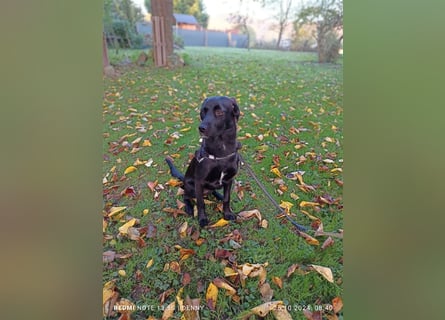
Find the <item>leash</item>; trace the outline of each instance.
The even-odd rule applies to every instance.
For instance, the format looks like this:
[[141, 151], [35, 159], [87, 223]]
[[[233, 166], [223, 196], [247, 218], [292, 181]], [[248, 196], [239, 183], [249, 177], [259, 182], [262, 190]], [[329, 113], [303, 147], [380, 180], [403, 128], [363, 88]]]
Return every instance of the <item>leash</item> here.
[[260, 180], [257, 177], [253, 171], [251, 167], [244, 159], [241, 155], [239, 152], [239, 158], [241, 162], [246, 169], [250, 176], [252, 177], [263, 192], [268, 198], [271, 202], [289, 222], [299, 230], [304, 232], [307, 231], [307, 228], [299, 224], [292, 219], [279, 205], [272, 196], [267, 190]]

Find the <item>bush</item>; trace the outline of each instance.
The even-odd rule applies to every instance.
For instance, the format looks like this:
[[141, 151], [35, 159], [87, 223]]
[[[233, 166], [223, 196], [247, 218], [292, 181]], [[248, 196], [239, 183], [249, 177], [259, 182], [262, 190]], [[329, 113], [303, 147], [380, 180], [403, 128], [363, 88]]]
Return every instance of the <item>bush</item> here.
[[331, 63], [336, 61], [339, 55], [339, 51], [341, 47], [341, 43], [334, 32], [330, 31], [323, 36], [318, 42], [318, 47], [319, 63]]

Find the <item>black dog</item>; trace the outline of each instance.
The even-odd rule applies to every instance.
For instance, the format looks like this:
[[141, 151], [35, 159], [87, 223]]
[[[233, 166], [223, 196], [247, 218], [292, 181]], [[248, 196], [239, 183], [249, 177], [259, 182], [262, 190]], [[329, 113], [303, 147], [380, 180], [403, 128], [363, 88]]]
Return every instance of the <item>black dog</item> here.
[[[237, 123], [240, 113], [239, 107], [235, 99], [222, 96], [218, 96], [205, 99], [202, 104], [200, 112], [201, 122], [199, 126], [199, 131], [202, 138], [201, 147], [195, 152], [195, 156], [191, 161], [187, 170], [184, 176], [175, 168], [170, 158], [166, 158], [167, 163], [173, 176], [184, 182], [184, 196], [185, 210], [189, 215], [193, 216], [194, 212], [194, 207], [191, 199], [196, 197], [199, 224], [202, 228], [209, 223], [205, 210], [204, 195], [211, 191], [218, 199], [223, 200], [223, 206], [224, 218], [227, 220], [233, 220], [237, 217], [232, 211], [230, 207], [230, 194], [233, 180], [238, 171], [240, 161], [237, 151], [241, 145], [236, 139], [237, 133]], [[223, 197], [214, 190], [223, 188]]]

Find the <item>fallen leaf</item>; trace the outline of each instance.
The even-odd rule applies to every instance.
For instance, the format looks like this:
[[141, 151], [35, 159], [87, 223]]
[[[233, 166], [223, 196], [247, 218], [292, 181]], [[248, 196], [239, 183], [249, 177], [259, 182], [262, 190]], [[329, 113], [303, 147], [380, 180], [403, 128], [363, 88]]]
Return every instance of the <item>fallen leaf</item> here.
[[270, 286], [269, 283], [266, 282], [261, 285], [259, 290], [261, 294], [262, 298], [262, 299], [264, 302], [268, 302], [272, 300], [273, 295], [274, 291]]
[[150, 140], [147, 139], [143, 141], [142, 145], [143, 147], [147, 147], [152, 146], [152, 144]]
[[321, 247], [322, 250], [326, 249], [328, 247], [333, 245], [335, 241], [334, 241], [332, 237], [329, 236], [323, 243]]
[[236, 294], [236, 290], [230, 285], [222, 279], [220, 278], [216, 278], [212, 281], [215, 286], [219, 288], [224, 289], [226, 290], [226, 294], [232, 296]]
[[187, 272], [183, 274], [181, 284], [182, 282], [183, 287], [184, 286], [188, 285], [191, 281], [191, 277], [189, 273], [187, 273]]
[[334, 313], [338, 313], [342, 308], [343, 306], [343, 302], [341, 298], [339, 297], [335, 297], [335, 299], [334, 297], [332, 301], [333, 309]]
[[334, 282], [332, 271], [330, 268], [311, 264], [312, 267], [327, 280], [332, 283]]
[[133, 172], [137, 170], [138, 169], [134, 166], [130, 166], [126, 168], [124, 172], [125, 175]]
[[269, 312], [278, 308], [284, 306], [284, 305], [283, 301], [270, 301], [253, 308], [251, 310], [252, 313], [261, 317], [265, 317]]
[[196, 253], [193, 249], [189, 249], [181, 248], [180, 251], [180, 261], [182, 261], [188, 259], [188, 258]]
[[291, 202], [285, 201], [281, 201], [280, 205], [278, 205], [286, 211], [286, 213], [289, 213], [291, 208], [293, 207], [293, 204]]
[[293, 264], [288, 268], [287, 272], [287, 276], [289, 279], [290, 275], [292, 275], [295, 271], [295, 270], [299, 268], [301, 266], [298, 264]]
[[171, 263], [170, 261], [169, 268], [170, 270], [179, 274], [181, 273], [181, 271], [180, 264], [176, 261], [172, 261]]
[[304, 316], [309, 320], [322, 320], [322, 312], [320, 311], [316, 311], [312, 312], [307, 309], [304, 309], [303, 312]]
[[126, 271], [121, 269], [121, 270], [118, 271], [118, 274], [123, 277], [126, 277]]
[[278, 320], [292, 320], [292, 318], [291, 316], [285, 307], [279, 307], [273, 310], [272, 309], [272, 313], [275, 319]]
[[153, 258], [151, 259], [147, 262], [146, 267], [147, 269], [151, 267], [154, 263], [154, 259]]
[[174, 301], [168, 305], [165, 309], [164, 311], [161, 319], [164, 320], [166, 320], [172, 317], [174, 313], [175, 309], [176, 302]]
[[115, 215], [120, 212], [121, 212], [127, 208], [126, 206], [121, 206], [123, 207], [111, 207], [109, 213], [108, 212], [108, 217], [111, 217]]
[[215, 310], [218, 292], [218, 288], [216, 285], [211, 282], [208, 287], [206, 294], [206, 301], [207, 305], [211, 310]]
[[188, 223], [186, 220], [185, 223], [184, 221], [178, 229], [178, 232], [180, 236], [180, 238], [185, 238], [187, 234], [186, 235], [188, 227]]
[[114, 261], [114, 259], [116, 255], [117, 254], [113, 251], [109, 251], [111, 250], [104, 252], [103, 253], [103, 261], [104, 263], [108, 263]]
[[304, 238], [306, 242], [307, 243], [311, 245], [317, 246], [319, 245], [319, 241], [313, 237], [301, 231], [298, 231], [298, 235]]
[[315, 202], [301, 201], [299, 205], [301, 207], [312, 207], [319, 206], [320, 204]]
[[215, 223], [209, 226], [209, 228], [214, 228], [226, 226], [228, 223], [229, 225], [229, 221], [224, 219], [225, 218], [222, 218]]
[[281, 290], [283, 285], [282, 283], [282, 279], [279, 277], [274, 276], [273, 278], [272, 276], [272, 282], [276, 285], [277, 285]]
[[129, 228], [135, 225], [138, 220], [135, 218], [130, 219], [130, 220], [120, 227], [119, 228], [119, 232], [122, 234], [127, 234], [128, 232], [128, 228]]
[[275, 167], [270, 170], [270, 171], [276, 175], [276, 176], [281, 177], [282, 177], [282, 175], [279, 169]]

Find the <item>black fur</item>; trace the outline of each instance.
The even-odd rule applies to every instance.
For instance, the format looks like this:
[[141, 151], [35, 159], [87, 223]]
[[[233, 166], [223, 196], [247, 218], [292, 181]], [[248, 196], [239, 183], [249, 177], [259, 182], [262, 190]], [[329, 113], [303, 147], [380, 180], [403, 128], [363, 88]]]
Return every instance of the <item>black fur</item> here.
[[[185, 210], [189, 215], [193, 215], [194, 207], [191, 199], [196, 197], [199, 224], [202, 228], [209, 223], [205, 210], [204, 196], [207, 192], [211, 192], [218, 198], [223, 201], [223, 205], [224, 219], [233, 221], [236, 217], [230, 207], [230, 194], [233, 180], [239, 169], [239, 156], [237, 151], [240, 147], [240, 143], [236, 140], [237, 134], [237, 123], [240, 113], [239, 107], [235, 99], [222, 96], [216, 96], [205, 99], [201, 106], [200, 114], [201, 122], [198, 129], [202, 138], [202, 142], [200, 148], [195, 152], [195, 156], [191, 161], [184, 176], [175, 168], [170, 158], [165, 159], [170, 168], [172, 176], [181, 180], [184, 184], [184, 196]], [[214, 190], [223, 188], [223, 197]]]

